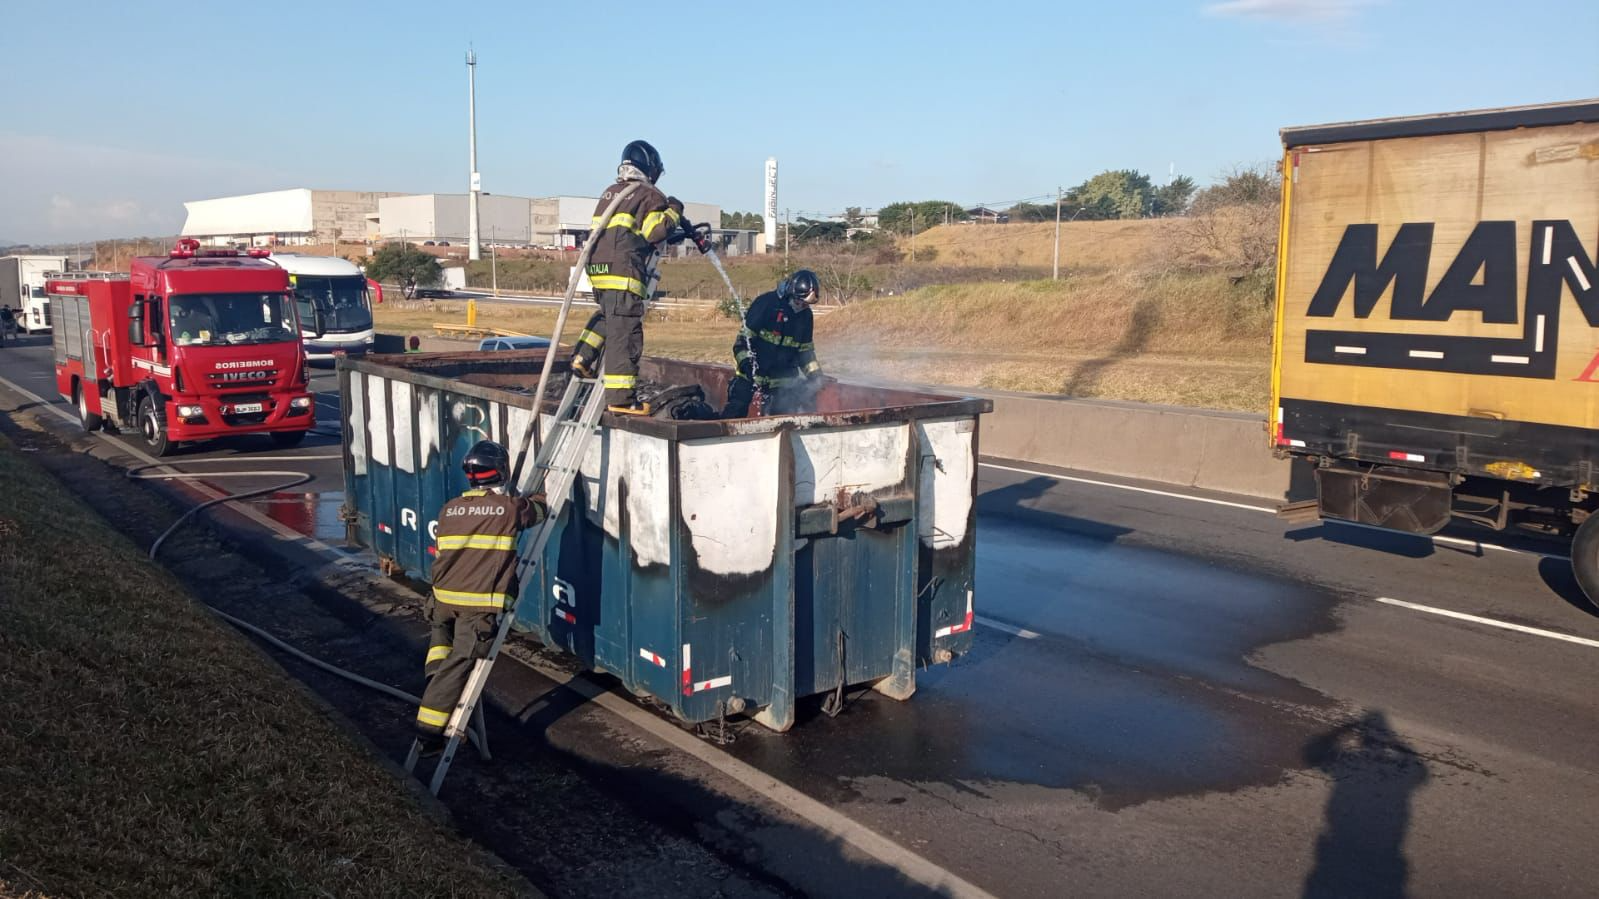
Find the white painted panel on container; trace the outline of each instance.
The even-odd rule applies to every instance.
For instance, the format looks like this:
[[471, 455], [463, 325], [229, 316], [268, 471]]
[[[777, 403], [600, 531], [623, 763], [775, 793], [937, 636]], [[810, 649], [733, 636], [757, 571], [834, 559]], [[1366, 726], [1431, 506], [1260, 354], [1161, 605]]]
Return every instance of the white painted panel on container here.
[[414, 438], [414, 421], [411, 410], [412, 385], [404, 381], [393, 381], [392, 386], [392, 402], [391, 406], [395, 449], [395, 465], [401, 472], [414, 473], [416, 469]]
[[375, 464], [389, 465], [388, 441], [389, 421], [388, 423], [387, 379], [373, 376], [367, 378], [370, 446], [371, 459]]
[[782, 432], [769, 434], [682, 442], [679, 449], [679, 490], [683, 523], [688, 529], [699, 566], [710, 573], [728, 575], [758, 573], [771, 567], [777, 535], [778, 471]]
[[514, 465], [520, 453], [526, 452], [516, 489], [520, 492], [526, 493], [531, 487], [535, 473], [534, 465], [535, 451], [528, 429], [532, 419], [532, 411], [518, 406], [507, 405], [507, 424], [508, 432], [505, 447]]
[[351, 436], [350, 441], [350, 451], [355, 475], [365, 475], [368, 470], [368, 459], [366, 447], [367, 426], [365, 419], [365, 381], [367, 376], [360, 372], [350, 372], [349, 387], [348, 423]]
[[797, 431], [795, 452], [795, 503], [800, 506], [833, 501], [842, 487], [852, 491], [874, 491], [898, 485], [904, 480], [910, 427], [902, 422], [885, 425], [837, 430]]
[[428, 388], [418, 387], [418, 414], [420, 432], [419, 463], [420, 469], [426, 471], [431, 464], [434, 456], [439, 450], [441, 440], [439, 424], [440, 399], [438, 391]]
[[974, 442], [975, 420], [968, 418], [917, 422], [919, 450], [923, 457], [919, 501], [918, 533], [923, 543], [934, 549], [956, 546], [965, 539], [973, 500], [975, 463]]
[[667, 564], [670, 560], [670, 483], [668, 442], [660, 438], [629, 432], [612, 430], [608, 432], [611, 442], [612, 468], [605, 511], [605, 529], [607, 533], [619, 532], [618, 480], [625, 481], [627, 488], [626, 504], [629, 526], [628, 537], [634, 557], [640, 565]]

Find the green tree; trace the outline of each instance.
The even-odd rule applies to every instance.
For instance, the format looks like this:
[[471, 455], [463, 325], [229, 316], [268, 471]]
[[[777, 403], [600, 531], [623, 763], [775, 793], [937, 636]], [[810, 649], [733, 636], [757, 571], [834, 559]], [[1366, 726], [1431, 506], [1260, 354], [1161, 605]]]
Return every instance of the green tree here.
[[1200, 191], [1194, 196], [1191, 208], [1193, 212], [1200, 213], [1223, 207], [1269, 204], [1275, 204], [1280, 200], [1281, 178], [1276, 166], [1266, 163], [1258, 163], [1249, 165], [1236, 165], [1222, 174], [1218, 182]]
[[764, 226], [764, 219], [760, 214], [749, 212], [729, 212], [723, 211], [721, 215], [721, 222], [720, 227], [724, 229], [745, 230], [762, 230]]
[[913, 231], [920, 232], [937, 225], [949, 222], [965, 221], [969, 218], [963, 206], [949, 201], [895, 202], [879, 209], [879, 227], [900, 234], [908, 234]]
[[843, 242], [847, 237], [848, 225], [843, 222], [817, 220], [801, 217], [793, 226], [792, 239], [797, 243], [824, 243]]
[[1185, 214], [1198, 185], [1189, 176], [1177, 176], [1168, 183], [1154, 190], [1151, 213], [1158, 216], [1171, 216]]
[[1068, 191], [1067, 197], [1076, 218], [1098, 220], [1141, 218], [1152, 213], [1155, 191], [1149, 176], [1135, 170], [1108, 170], [1092, 177]]
[[391, 242], [378, 249], [366, 264], [367, 276], [380, 282], [390, 282], [399, 284], [405, 297], [414, 297], [417, 287], [428, 287], [438, 284], [442, 278], [442, 269], [436, 257], [420, 249], [405, 243]]
[[1030, 222], [1053, 221], [1056, 213], [1055, 203], [1044, 204], [1040, 203], [1022, 202], [1014, 205], [1007, 212], [1012, 222]]

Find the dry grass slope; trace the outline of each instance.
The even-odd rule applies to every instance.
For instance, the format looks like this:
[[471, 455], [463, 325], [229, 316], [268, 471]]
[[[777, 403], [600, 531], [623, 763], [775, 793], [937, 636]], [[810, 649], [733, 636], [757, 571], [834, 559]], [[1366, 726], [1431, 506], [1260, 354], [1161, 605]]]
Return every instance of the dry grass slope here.
[[0, 695], [6, 696], [6, 714], [0, 722], [0, 788], [5, 798], [0, 828], [0, 890], [58, 895], [231, 895], [272, 896], [521, 895], [526, 884], [493, 868], [493, 859], [424, 815], [400, 783], [370, 758], [255, 647], [204, 612], [180, 585], [0, 437], [0, 483], [6, 484], [7, 503], [0, 510], [0, 628]]
[[[993, 225], [939, 225], [915, 236], [917, 250], [929, 248], [937, 251], [936, 261], [942, 265], [985, 267], [1048, 267], [1052, 265], [1055, 235], [1054, 222]], [[1063, 269], [1105, 269], [1144, 266], [1163, 255], [1183, 219], [1148, 219], [1135, 220], [1063, 222], [1060, 255]], [[909, 250], [909, 240], [900, 240], [900, 249]]]

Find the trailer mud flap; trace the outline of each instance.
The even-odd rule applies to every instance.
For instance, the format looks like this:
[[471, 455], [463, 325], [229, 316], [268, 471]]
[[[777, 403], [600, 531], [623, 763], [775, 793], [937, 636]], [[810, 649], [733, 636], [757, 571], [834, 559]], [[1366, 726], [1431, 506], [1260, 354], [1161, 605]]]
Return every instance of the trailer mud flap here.
[[1320, 509], [1322, 517], [1337, 519], [1418, 534], [1434, 534], [1450, 522], [1452, 503], [1452, 489], [1446, 473], [1419, 471], [1395, 467], [1376, 467], [1369, 469], [1323, 468], [1316, 471]]

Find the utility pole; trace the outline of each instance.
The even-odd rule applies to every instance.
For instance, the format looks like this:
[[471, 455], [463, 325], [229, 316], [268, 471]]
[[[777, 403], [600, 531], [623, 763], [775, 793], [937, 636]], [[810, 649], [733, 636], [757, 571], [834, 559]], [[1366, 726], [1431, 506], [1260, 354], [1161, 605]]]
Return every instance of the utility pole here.
[[491, 267], [492, 291], [494, 296], [498, 297], [497, 270], [497, 230], [491, 227], [491, 241], [490, 245], [491, 253]]
[[791, 226], [790, 219], [790, 211], [785, 208], [784, 213], [784, 267], [786, 271], [789, 263], [789, 250]]
[[1058, 186], [1055, 222], [1055, 235], [1053, 253], [1053, 269], [1052, 280], [1059, 280], [1059, 263], [1061, 232], [1061, 208], [1063, 193], [1062, 188]]
[[911, 261], [915, 263], [915, 207], [910, 208], [910, 229], [911, 251]]
[[469, 142], [470, 164], [470, 186], [468, 218], [469, 261], [477, 261], [481, 259], [481, 247], [479, 229], [479, 194], [481, 190], [481, 179], [477, 164], [475, 122], [475, 75], [476, 59], [474, 50], [469, 49], [465, 59], [469, 72]]

